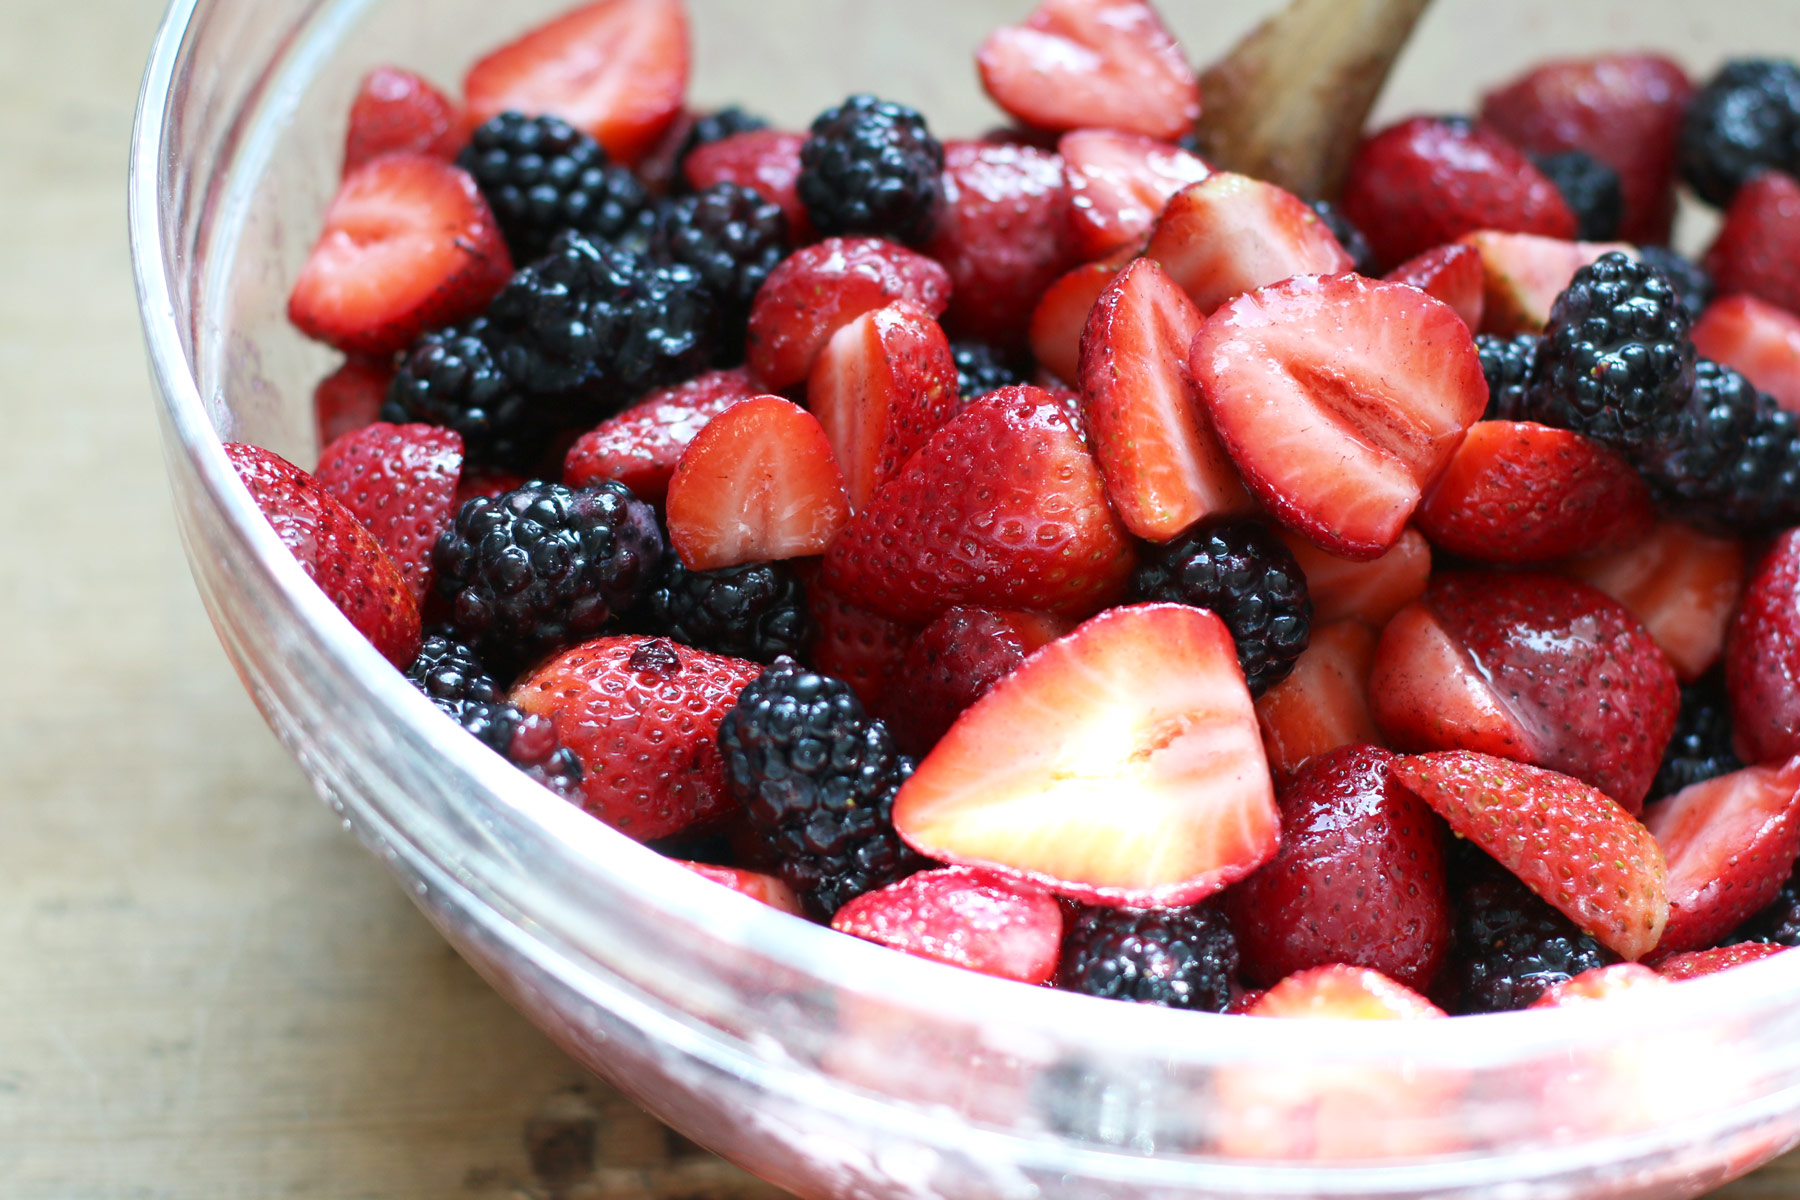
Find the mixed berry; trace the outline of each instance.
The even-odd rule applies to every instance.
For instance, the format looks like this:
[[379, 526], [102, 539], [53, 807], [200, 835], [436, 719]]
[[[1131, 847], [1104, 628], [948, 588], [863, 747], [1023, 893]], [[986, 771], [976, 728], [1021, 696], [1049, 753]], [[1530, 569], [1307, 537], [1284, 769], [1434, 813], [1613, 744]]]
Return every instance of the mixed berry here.
[[[1364, 138], [1337, 195], [1309, 198], [1208, 163], [1195, 149], [1203, 98], [1195, 71], [1145, 0], [1050, 0], [979, 48], [980, 80], [1015, 123], [980, 140], [943, 140], [905, 103], [859, 93], [790, 133], [739, 109], [686, 110], [690, 36], [681, 0], [596, 0], [481, 58], [455, 101], [405, 70], [375, 71], [352, 106], [342, 182], [288, 304], [294, 326], [348, 356], [315, 393], [322, 454], [314, 475], [247, 444], [227, 453], [285, 544], [354, 626], [452, 720], [554, 793], [729, 888], [866, 940], [995, 976], [1123, 1000], [1216, 1012], [1411, 1018], [1588, 1002], [1727, 968], [1800, 943], [1800, 67], [1740, 59], [1698, 87], [1664, 57], [1620, 54], [1548, 63], [1489, 93], [1472, 116], [1415, 116]], [[1725, 214], [1701, 262], [1669, 249], [1678, 183]]]

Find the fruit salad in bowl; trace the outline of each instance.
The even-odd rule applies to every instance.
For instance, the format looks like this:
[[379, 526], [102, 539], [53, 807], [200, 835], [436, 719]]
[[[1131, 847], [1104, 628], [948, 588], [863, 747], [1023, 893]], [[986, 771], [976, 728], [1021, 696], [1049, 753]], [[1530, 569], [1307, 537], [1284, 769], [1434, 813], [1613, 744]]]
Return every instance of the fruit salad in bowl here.
[[[505, 27], [412, 32], [398, 6], [294, 6], [279, 42], [257, 41], [218, 0], [176, 11], [152, 61], [134, 166], [134, 233], [180, 511], [203, 595], [249, 688], [319, 786], [472, 962], [561, 1042], [686, 1133], [804, 1194], [1543, 1194], [1685, 1195], [1764, 1161], [1799, 1136], [1800, 1029], [1788, 1029], [1800, 938], [1800, 313], [1800, 67], [1775, 56], [1689, 66], [1636, 45], [1527, 63], [1419, 116], [1344, 102], [1332, 155], [1247, 153], [1243, 97], [1207, 110], [1283, 33], [1277, 21], [1211, 71], [1145, 0], [1055, 0], [1003, 14], [966, 48], [996, 117], [985, 131], [941, 126], [929, 105], [856, 84], [792, 125], [763, 116], [753, 89], [697, 99], [693, 45], [745, 15], [683, 0], [602, 0]], [[1700, 246], [1678, 196], [1722, 214]], [[205, 83], [192, 71], [224, 54], [241, 65]]]

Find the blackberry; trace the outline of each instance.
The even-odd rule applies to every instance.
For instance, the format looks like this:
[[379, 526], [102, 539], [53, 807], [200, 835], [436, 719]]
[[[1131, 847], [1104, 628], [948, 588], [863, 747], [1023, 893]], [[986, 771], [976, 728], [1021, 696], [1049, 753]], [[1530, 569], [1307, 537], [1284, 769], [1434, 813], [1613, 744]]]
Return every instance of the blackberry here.
[[1535, 377], [1525, 397], [1525, 418], [1581, 433], [1629, 454], [1670, 434], [1693, 388], [1695, 352], [1689, 336], [1691, 323], [1666, 276], [1614, 251], [1578, 271], [1570, 285], [1555, 301], [1539, 351]]
[[1718, 673], [1682, 688], [1680, 706], [1674, 731], [1645, 802], [1673, 794], [1690, 785], [1738, 770], [1744, 765], [1732, 749], [1732, 729], [1728, 703]]
[[1759, 942], [1800, 947], [1800, 867], [1785, 881], [1773, 901], [1761, 911], [1750, 918], [1728, 942]]
[[524, 471], [533, 469], [548, 443], [548, 430], [530, 396], [516, 388], [496, 359], [487, 320], [480, 317], [465, 325], [426, 333], [405, 354], [390, 386], [379, 418], [394, 423], [420, 422], [446, 427], [462, 435], [467, 462]]
[[1508, 1011], [1527, 1007], [1552, 985], [1611, 961], [1604, 948], [1490, 858], [1459, 840], [1455, 860], [1466, 864], [1458, 894], [1458, 914], [1446, 986], [1452, 1009], [1463, 1014]]
[[926, 864], [894, 831], [890, 817], [895, 792], [913, 770], [913, 761], [898, 752], [884, 723], [870, 718], [845, 682], [812, 672], [783, 656], [745, 687], [721, 724], [718, 736], [731, 789], [743, 805], [750, 827], [777, 863], [778, 875], [800, 894], [810, 914], [826, 920], [847, 901], [906, 876]]
[[1482, 370], [1488, 386], [1488, 402], [1483, 420], [1521, 420], [1526, 394], [1534, 373], [1541, 340], [1539, 335], [1524, 333], [1512, 336], [1478, 334], [1475, 339]]
[[1171, 542], [1147, 548], [1131, 578], [1131, 594], [1134, 600], [1178, 602], [1212, 610], [1230, 628], [1251, 694], [1258, 695], [1287, 676], [1308, 644], [1313, 610], [1302, 571], [1291, 552], [1263, 523], [1252, 518], [1203, 523]]
[[802, 148], [797, 190], [817, 231], [823, 236], [863, 234], [887, 237], [908, 244], [919, 244], [930, 236], [942, 198], [943, 147], [929, 132], [924, 118], [912, 108], [859, 93], [817, 117]]
[[1057, 983], [1063, 989], [1106, 998], [1221, 1013], [1229, 1006], [1240, 957], [1229, 923], [1215, 906], [1201, 905], [1188, 908], [1136, 910], [1092, 907], [1082, 910], [1066, 936]]
[[970, 341], [960, 341], [951, 344], [957, 370], [959, 396], [966, 403], [1004, 387], [1022, 384], [1027, 381], [999, 349], [986, 343]]
[[529, 116], [505, 111], [477, 128], [456, 162], [471, 174], [490, 205], [516, 263], [526, 264], [546, 254], [555, 235], [571, 229], [598, 240], [610, 241], [627, 233], [650, 205], [650, 194], [628, 168], [608, 164], [604, 149], [593, 138], [554, 116]]
[[802, 583], [786, 563], [754, 563], [699, 573], [686, 569], [675, 555], [666, 555], [660, 573], [643, 602], [640, 623], [646, 630], [710, 652], [767, 663], [783, 655], [798, 656], [813, 628]]
[[685, 173], [685, 163], [689, 155], [698, 147], [720, 141], [737, 134], [768, 128], [767, 120], [734, 105], [702, 115], [695, 119], [677, 152], [671, 169], [671, 192], [677, 196], [690, 190]]
[[722, 344], [741, 346], [752, 301], [772, 270], [790, 251], [788, 224], [782, 209], [748, 188], [727, 182], [669, 202], [660, 216], [650, 251], [655, 259], [690, 266], [720, 306], [723, 321]]
[[1772, 534], [1800, 522], [1800, 419], [1731, 368], [1700, 359], [1688, 403], [1680, 411], [1675, 432], [1639, 457], [1637, 465], [1660, 505], [1676, 516], [1713, 530], [1739, 536]]
[[465, 502], [434, 548], [437, 593], [449, 604], [453, 629], [483, 659], [511, 668], [595, 634], [610, 619], [633, 608], [647, 590], [663, 554], [663, 539], [653, 511], [622, 485], [612, 482], [576, 489], [535, 481], [494, 498], [478, 497]]
[[580, 785], [583, 773], [579, 760], [562, 745], [550, 718], [525, 712], [511, 703], [466, 701], [452, 714], [464, 729], [537, 782], [566, 800], [577, 803], [581, 800]]
[[1771, 168], [1793, 173], [1800, 172], [1800, 67], [1787, 60], [1743, 59], [1728, 62], [1694, 96], [1687, 109], [1679, 143], [1679, 165], [1682, 178], [1706, 201], [1721, 208], [1729, 204], [1739, 187], [1759, 169]]
[[1531, 156], [1539, 171], [1555, 185], [1577, 222], [1577, 236], [1582, 240], [1603, 241], [1616, 239], [1623, 216], [1624, 204], [1621, 180], [1617, 170], [1584, 152], [1572, 150], [1555, 154]]
[[1706, 270], [1694, 261], [1664, 246], [1646, 245], [1638, 248], [1640, 261], [1662, 272], [1674, 288], [1678, 299], [1692, 321], [1696, 322], [1713, 299], [1716, 291], [1713, 280]]
[[1324, 200], [1313, 200], [1308, 202], [1354, 263], [1352, 268], [1356, 273], [1371, 277], [1380, 277], [1380, 265], [1364, 233], [1336, 205]]
[[446, 712], [456, 715], [465, 702], [492, 704], [504, 700], [503, 689], [468, 646], [447, 633], [436, 632], [426, 635], [418, 654], [405, 672], [408, 681]]

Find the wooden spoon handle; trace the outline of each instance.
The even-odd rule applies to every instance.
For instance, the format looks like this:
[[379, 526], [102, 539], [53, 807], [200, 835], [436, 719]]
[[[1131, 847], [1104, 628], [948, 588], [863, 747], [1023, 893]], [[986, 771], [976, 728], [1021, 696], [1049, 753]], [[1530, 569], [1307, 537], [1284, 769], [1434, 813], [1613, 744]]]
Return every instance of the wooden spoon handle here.
[[1293, 0], [1286, 9], [1261, 25], [1201, 77], [1204, 111], [1199, 128], [1201, 144], [1214, 166], [1266, 179], [1308, 198], [1335, 196], [1358, 143], [1361, 128], [1393, 64], [1429, 0]]

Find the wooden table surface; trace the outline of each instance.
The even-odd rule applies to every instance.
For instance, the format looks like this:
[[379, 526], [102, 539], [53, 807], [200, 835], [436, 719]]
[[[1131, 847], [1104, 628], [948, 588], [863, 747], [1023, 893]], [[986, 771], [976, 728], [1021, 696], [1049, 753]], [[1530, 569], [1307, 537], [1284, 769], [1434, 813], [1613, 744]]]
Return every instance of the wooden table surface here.
[[[0, 276], [0, 367], [7, 430], [0, 438], [0, 507], [10, 525], [0, 547], [0, 628], [7, 630], [0, 696], [0, 1196], [10, 1200], [416, 1200], [625, 1196], [746, 1196], [770, 1191], [679, 1142], [589, 1077], [497, 998], [436, 936], [374, 860], [335, 827], [250, 706], [201, 613], [172, 526], [127, 265], [122, 181], [132, 103], [160, 4], [153, 0], [7, 0], [0, 43], [0, 222], [8, 246]], [[1764, 1172], [1730, 1190], [1737, 1197], [1796, 1195], [1790, 1176]], [[586, 1156], [597, 1156], [600, 1174], [584, 1183]]]

